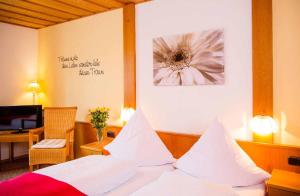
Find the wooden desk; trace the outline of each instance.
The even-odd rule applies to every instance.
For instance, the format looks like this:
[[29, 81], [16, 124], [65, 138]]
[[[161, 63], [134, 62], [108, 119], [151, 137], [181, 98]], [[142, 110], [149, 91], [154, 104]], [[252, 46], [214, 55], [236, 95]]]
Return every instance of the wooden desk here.
[[110, 143], [113, 139], [113, 138], [106, 137], [100, 142], [97, 141], [95, 142], [90, 143], [83, 145], [80, 146], [80, 152], [81, 156], [96, 155], [102, 154], [105, 146]]
[[[9, 160], [13, 160], [14, 156], [14, 143], [17, 142], [28, 142], [29, 138], [29, 134], [25, 132], [26, 133], [15, 133], [11, 131], [1, 131], [0, 134], [0, 161], [1, 159], [1, 143], [10, 143], [9, 150]], [[39, 136], [35, 135], [34, 141], [37, 141], [39, 138]]]

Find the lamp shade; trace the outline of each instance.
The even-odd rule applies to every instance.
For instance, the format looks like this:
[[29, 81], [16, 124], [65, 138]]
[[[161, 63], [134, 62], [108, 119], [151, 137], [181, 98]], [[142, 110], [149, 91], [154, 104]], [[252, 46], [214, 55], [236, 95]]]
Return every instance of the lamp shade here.
[[29, 83], [29, 91], [33, 93], [36, 93], [40, 91], [40, 86], [38, 82], [37, 81], [33, 81]]
[[272, 117], [268, 116], [263, 116], [259, 115], [252, 118], [252, 120], [250, 122], [250, 129], [255, 133], [262, 135], [266, 135], [271, 134], [277, 131], [278, 130], [278, 126], [276, 122]]

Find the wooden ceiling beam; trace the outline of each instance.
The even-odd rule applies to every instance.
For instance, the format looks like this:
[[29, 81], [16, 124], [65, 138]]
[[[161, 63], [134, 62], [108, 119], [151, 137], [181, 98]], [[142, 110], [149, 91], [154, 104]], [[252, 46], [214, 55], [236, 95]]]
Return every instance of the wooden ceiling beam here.
[[5, 16], [7, 17], [16, 19], [33, 23], [47, 26], [52, 25], [56, 24], [53, 22], [48, 21], [35, 18], [26, 16], [24, 15], [18, 14], [11, 12], [10, 12], [3, 10], [0, 9], [0, 14], [1, 16]]
[[83, 9], [81, 9], [67, 4], [54, 0], [24, 0], [31, 3], [34, 3], [38, 5], [50, 8], [56, 9], [60, 11], [72, 14], [78, 16], [85, 16], [93, 14], [94, 13]]
[[58, 1], [66, 4], [71, 5], [75, 7], [80, 8], [87, 10], [88, 10], [95, 13], [107, 11], [109, 9], [107, 8], [106, 8], [97, 4], [84, 0], [56, 0]]
[[125, 4], [115, 0], [87, 0], [96, 4], [104, 7], [110, 9], [120, 8], [124, 6]]
[[17, 19], [7, 17], [3, 16], [0, 15], [0, 21], [2, 22], [11, 24], [16, 25], [23, 26], [31, 28], [35, 28], [36, 29], [46, 27], [43, 25], [37, 24], [25, 21], [24, 21]]
[[133, 3], [129, 0], [115, 0], [124, 4], [126, 4]]
[[0, 9], [8, 11], [13, 13], [26, 15], [27, 16], [45, 20], [57, 23], [58, 22], [62, 22], [66, 21], [65, 19], [49, 15], [40, 13], [25, 9], [26, 8], [20, 8], [9, 5], [8, 5], [1, 3], [0, 4]]
[[146, 2], [151, 0], [116, 0], [125, 4], [129, 4], [132, 3], [136, 4]]
[[115, 9], [122, 8], [128, 5], [145, 2], [150, 0], [0, 0], [0, 12], [2, 20], [0, 22], [15, 24], [33, 28], [40, 28], [64, 22], [93, 14]]
[[50, 15], [68, 20], [78, 18], [78, 16], [73, 14], [68, 13], [54, 9], [32, 3], [27, 2], [22, 0], [0, 0], [0, 2], [6, 4], [21, 8], [24, 8], [33, 11]]

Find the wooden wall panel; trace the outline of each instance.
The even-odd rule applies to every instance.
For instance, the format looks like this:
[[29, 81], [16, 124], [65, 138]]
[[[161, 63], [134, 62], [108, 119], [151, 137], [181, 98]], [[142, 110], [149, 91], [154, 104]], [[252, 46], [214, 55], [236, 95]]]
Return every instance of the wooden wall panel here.
[[272, 0], [252, 0], [252, 29], [253, 59], [253, 115], [273, 115], [273, 64], [272, 27]]
[[96, 132], [95, 130], [90, 123], [86, 122], [77, 122], [75, 123], [74, 142], [74, 157], [76, 158], [80, 157], [80, 146], [85, 144], [97, 141]]
[[135, 37], [135, 4], [129, 4], [123, 7], [123, 28], [124, 50], [124, 107], [129, 107], [136, 108], [136, 58]]
[[288, 157], [293, 156], [300, 156], [300, 147], [295, 146], [283, 145], [274, 144], [260, 143], [251, 142], [243, 141], [238, 141], [238, 143], [243, 149], [252, 159], [256, 164], [267, 171], [271, 172], [274, 169], [280, 169], [289, 171], [300, 172], [300, 167], [298, 166], [294, 166], [288, 165]]

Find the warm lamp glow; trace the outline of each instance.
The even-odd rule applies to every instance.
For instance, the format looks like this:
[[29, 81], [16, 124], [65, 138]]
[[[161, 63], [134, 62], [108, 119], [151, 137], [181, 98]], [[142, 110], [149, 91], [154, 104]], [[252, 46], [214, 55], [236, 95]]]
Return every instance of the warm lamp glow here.
[[273, 143], [273, 133], [274, 133], [278, 130], [278, 126], [276, 122], [272, 117], [268, 116], [255, 116], [250, 122], [250, 128], [253, 133], [253, 141], [258, 142]]
[[40, 86], [38, 82], [37, 81], [33, 81], [29, 83], [29, 91], [32, 93], [33, 97], [33, 103], [35, 106], [36, 101], [36, 97], [37, 95], [40, 91]]
[[132, 108], [123, 108], [121, 112], [121, 121], [125, 124], [126, 124], [134, 113], [136, 111]]
[[250, 125], [250, 129], [254, 132], [258, 134], [265, 135], [271, 134], [276, 132], [278, 130], [278, 126], [276, 122], [272, 117], [268, 116], [256, 116], [251, 120]]
[[33, 93], [36, 93], [40, 91], [40, 86], [38, 82], [36, 81], [32, 81], [31, 83], [30, 81], [29, 87], [29, 91]]

